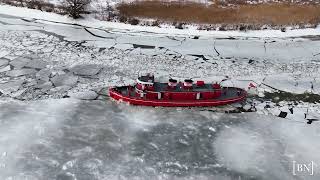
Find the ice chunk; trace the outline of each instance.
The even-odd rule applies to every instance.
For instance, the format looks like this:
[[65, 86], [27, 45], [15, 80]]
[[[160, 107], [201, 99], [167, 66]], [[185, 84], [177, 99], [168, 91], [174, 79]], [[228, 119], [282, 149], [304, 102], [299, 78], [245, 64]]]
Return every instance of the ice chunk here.
[[25, 65], [25, 67], [37, 69], [41, 69], [45, 68], [48, 63], [47, 62], [36, 59], [37, 60], [33, 60], [29, 62]]
[[0, 68], [0, 73], [10, 71], [11, 69], [10, 65], [7, 66], [2, 68]]
[[93, 100], [97, 98], [98, 96], [98, 94], [96, 92], [92, 91], [87, 91], [83, 92], [71, 92], [67, 94], [72, 98], [80, 99], [85, 100]]
[[22, 89], [12, 93], [10, 96], [16, 98], [20, 96], [27, 91], [27, 88], [24, 88]]
[[199, 57], [188, 55], [187, 55], [183, 57], [185, 58], [183, 59], [190, 61], [197, 59]]
[[0, 67], [3, 66], [8, 65], [9, 61], [8, 60], [4, 58], [0, 58]]
[[29, 79], [28, 82], [27, 81], [25, 85], [28, 87], [31, 87], [36, 85], [39, 83], [34, 79]]
[[128, 50], [133, 49], [133, 45], [131, 44], [116, 44], [114, 47], [117, 49], [124, 50]]
[[0, 92], [4, 94], [10, 94], [10, 93], [18, 91], [20, 87], [21, 87], [24, 82], [24, 80], [17, 80], [15, 81], [11, 81], [6, 83], [0, 84]]
[[90, 76], [98, 74], [102, 68], [98, 65], [93, 64], [89, 64], [87, 65], [77, 65], [71, 68], [70, 71], [77, 75], [88, 76]]
[[8, 51], [1, 50], [0, 53], [0, 57], [5, 57], [11, 53]]
[[38, 73], [37, 71], [36, 77], [37, 79], [42, 80], [47, 82], [48, 80], [49, 82], [49, 78], [51, 74], [51, 70], [47, 69], [44, 69], [40, 70]]
[[7, 76], [13, 77], [17, 77], [27, 75], [36, 73], [37, 71], [33, 69], [20, 69], [16, 70], [13, 70], [6, 73]]
[[15, 59], [10, 62], [11, 65], [14, 66], [15, 69], [19, 69], [25, 67], [23, 66], [27, 65], [28, 62], [31, 61], [31, 60], [24, 57], [19, 57]]
[[212, 127], [209, 127], [209, 130], [213, 132], [216, 132], [216, 129]]
[[36, 54], [27, 54], [29, 55], [26, 55], [23, 57], [34, 60], [41, 58]]
[[63, 93], [69, 90], [70, 89], [72, 88], [69, 86], [60, 86], [58, 87], [57, 87], [50, 89], [51, 94], [58, 93]]
[[43, 91], [46, 91], [52, 88], [53, 88], [53, 86], [51, 82], [44, 82], [46, 83], [36, 85], [35, 88], [40, 89]]
[[250, 109], [251, 109], [251, 105], [249, 104], [245, 104], [247, 105], [243, 106], [243, 109], [247, 111]]
[[54, 76], [51, 80], [53, 82], [54, 86], [59, 87], [57, 86], [62, 86], [66, 85], [67, 86], [71, 86], [71, 87], [75, 85], [76, 85], [77, 81], [78, 81], [78, 77], [73, 75], [69, 73], [70, 74], [66, 74], [58, 75]]
[[51, 76], [62, 75], [62, 74], [66, 74], [67, 73], [62, 70], [57, 70], [59, 71], [52, 71]]

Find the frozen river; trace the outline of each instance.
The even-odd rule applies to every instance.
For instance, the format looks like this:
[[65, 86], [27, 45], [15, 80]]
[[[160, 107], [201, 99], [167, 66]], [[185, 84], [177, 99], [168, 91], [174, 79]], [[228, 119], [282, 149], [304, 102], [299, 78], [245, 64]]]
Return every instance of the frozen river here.
[[63, 180], [76, 179], [80, 180], [125, 179], [272, 179], [286, 180], [295, 179], [319, 179], [319, 169], [315, 168], [315, 175], [311, 176], [306, 173], [299, 173], [294, 177], [292, 171], [293, 161], [304, 163], [312, 161], [316, 163], [320, 163], [319, 147], [319, 126], [310, 126], [306, 124], [296, 123], [269, 116], [261, 115], [254, 113], [234, 115], [184, 109], [162, 109], [133, 107], [104, 101], [83, 101], [68, 99], [46, 100], [33, 102], [5, 101], [0, 102], [0, 150], [2, 154], [1, 159], [0, 178], [18, 180], [23, 179], [33, 180], [54, 179]]
[[[319, 35], [284, 37], [258, 37], [243, 32], [234, 36], [225, 34], [216, 36], [204, 34], [170, 34], [140, 31], [129, 29], [97, 28], [51, 22], [39, 19], [21, 18], [8, 15], [0, 15], [0, 180], [77, 180], [170, 179], [265, 180], [320, 179], [320, 133], [319, 122], [308, 126], [303, 120], [303, 113], [310, 104], [299, 102], [294, 103], [294, 113], [290, 119], [282, 119], [264, 112], [263, 106], [255, 113], [226, 114], [196, 109], [131, 107], [113, 102], [98, 94], [106, 94], [105, 87], [132, 83], [140, 71], [150, 71], [165, 81], [170, 75], [181, 79], [191, 77], [202, 78], [208, 81], [216, 81], [228, 77], [234, 80], [228, 83], [246, 88], [250, 81], [257, 83], [259, 91], [263, 95], [264, 91], [272, 92], [276, 89], [291, 93], [320, 93], [320, 46]], [[298, 172], [295, 165], [314, 163], [312, 176], [310, 166], [302, 172]], [[277, 104], [271, 103], [273, 110], [288, 109], [289, 101]], [[319, 104], [314, 104], [313, 110], [319, 114]]]

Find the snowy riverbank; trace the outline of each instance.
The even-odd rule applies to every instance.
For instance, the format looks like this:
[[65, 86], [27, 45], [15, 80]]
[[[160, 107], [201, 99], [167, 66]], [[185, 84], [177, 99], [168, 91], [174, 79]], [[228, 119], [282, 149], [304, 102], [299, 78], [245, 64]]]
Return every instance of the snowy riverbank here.
[[172, 28], [164, 28], [141, 26], [136, 26], [128, 24], [112, 22], [100, 21], [96, 19], [88, 17], [84, 19], [75, 20], [67, 16], [57, 15], [59, 14], [45, 12], [38, 10], [30, 9], [26, 8], [16, 7], [5, 5], [0, 5], [0, 10], [1, 14], [16, 16], [25, 18], [30, 19], [37, 19], [41, 20], [54, 21], [64, 23], [73, 23], [93, 28], [112, 29], [116, 29], [121, 30], [125, 32], [131, 32], [140, 31], [152, 33], [174, 35], [180, 35], [199, 36], [203, 35], [217, 37], [241, 36], [242, 37], [290, 37], [309, 36], [313, 36], [320, 35], [320, 27], [313, 29], [314, 28], [289, 30], [286, 32], [282, 32], [279, 30], [263, 30], [242, 32], [240, 31], [213, 31], [197, 30], [195, 26], [194, 29], [191, 25], [188, 29], [183, 29], [183, 30]]

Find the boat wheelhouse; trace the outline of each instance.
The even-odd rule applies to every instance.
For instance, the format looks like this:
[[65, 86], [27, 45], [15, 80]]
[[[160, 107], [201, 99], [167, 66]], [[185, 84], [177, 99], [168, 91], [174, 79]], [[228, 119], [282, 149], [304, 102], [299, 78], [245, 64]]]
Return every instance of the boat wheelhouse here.
[[109, 90], [110, 97], [114, 99], [119, 101], [123, 101], [133, 105], [154, 106], [188, 107], [199, 106], [216, 106], [229, 104], [242, 101], [246, 98], [247, 94], [245, 90], [240, 88], [232, 87], [222, 87], [219, 83], [215, 83], [207, 84], [203, 81], [197, 81], [195, 82], [191, 79], [186, 79], [182, 82], [179, 82], [175, 79], [170, 78], [167, 83], [157, 82], [155, 80], [154, 75], [148, 74], [143, 76], [139, 76], [134, 86], [111, 87]]

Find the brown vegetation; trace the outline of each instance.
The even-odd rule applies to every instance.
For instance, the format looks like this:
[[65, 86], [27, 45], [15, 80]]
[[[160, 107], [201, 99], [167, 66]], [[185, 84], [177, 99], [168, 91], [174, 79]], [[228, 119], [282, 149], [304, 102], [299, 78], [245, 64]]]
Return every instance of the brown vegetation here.
[[127, 4], [120, 4], [117, 8], [120, 12], [120, 14], [129, 17], [137, 17], [150, 18], [167, 21], [178, 22], [187, 22], [211, 24], [244, 24], [263, 25], [265, 24], [273, 26], [290, 25], [313, 24], [319, 24], [320, 20], [320, 5], [303, 5], [283, 3], [271, 4], [259, 4], [255, 5], [243, 4], [239, 4], [236, 6], [228, 7], [224, 7], [216, 5], [206, 5], [194, 3], [187, 3], [151, 1], [140, 1]]

